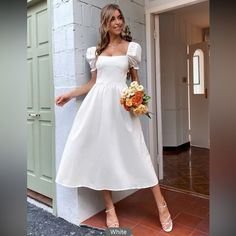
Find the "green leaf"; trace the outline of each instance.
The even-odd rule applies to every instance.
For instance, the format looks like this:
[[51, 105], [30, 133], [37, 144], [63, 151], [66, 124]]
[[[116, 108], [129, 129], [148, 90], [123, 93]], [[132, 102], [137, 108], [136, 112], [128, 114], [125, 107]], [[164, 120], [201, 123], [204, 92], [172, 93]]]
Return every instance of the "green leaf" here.
[[147, 100], [151, 98], [148, 96], [145, 96], [142, 98]]

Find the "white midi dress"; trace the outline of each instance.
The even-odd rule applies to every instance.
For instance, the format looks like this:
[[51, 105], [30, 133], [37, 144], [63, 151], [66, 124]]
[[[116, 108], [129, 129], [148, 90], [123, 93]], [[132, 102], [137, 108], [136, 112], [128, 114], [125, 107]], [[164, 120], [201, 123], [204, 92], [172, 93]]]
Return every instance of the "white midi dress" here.
[[96, 61], [95, 54], [96, 47], [91, 47], [87, 49], [86, 58], [90, 65], [91, 71], [97, 70], [97, 78], [95, 83], [84, 99], [76, 115], [70, 132], [65, 145], [56, 177], [56, 183], [60, 184], [67, 187], [85, 187], [97, 190], [109, 190], [118, 191], [122, 190], [146, 188], [158, 184], [158, 179], [155, 171], [145, 142], [141, 125], [140, 119], [124, 109], [120, 102], [121, 90], [126, 87], [127, 73], [129, 67], [133, 67], [138, 70], [141, 57], [141, 48], [139, 44], [135, 42], [129, 42], [128, 49], [126, 55], [116, 56], [98, 56]]

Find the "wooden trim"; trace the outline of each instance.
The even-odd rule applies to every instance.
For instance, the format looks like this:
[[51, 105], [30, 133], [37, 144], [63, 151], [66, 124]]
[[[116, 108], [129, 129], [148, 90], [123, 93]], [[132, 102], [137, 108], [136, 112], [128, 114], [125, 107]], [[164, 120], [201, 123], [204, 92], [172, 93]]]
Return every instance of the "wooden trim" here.
[[52, 208], [52, 198], [50, 198], [39, 193], [27, 188], [27, 196], [44, 204]]

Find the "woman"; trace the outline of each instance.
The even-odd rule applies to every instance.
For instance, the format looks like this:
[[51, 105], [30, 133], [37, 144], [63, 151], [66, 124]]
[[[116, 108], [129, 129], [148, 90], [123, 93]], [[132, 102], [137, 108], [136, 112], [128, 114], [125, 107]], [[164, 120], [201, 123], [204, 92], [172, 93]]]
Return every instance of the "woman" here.
[[163, 230], [167, 232], [171, 232], [173, 225], [172, 220], [165, 201], [161, 193], [157, 177], [152, 164], [151, 159], [144, 141], [140, 120], [122, 107], [120, 103], [121, 90], [127, 86], [126, 81], [128, 72], [130, 73], [132, 80], [140, 83], [137, 71], [139, 68], [139, 63], [141, 59], [141, 48], [139, 44], [131, 41], [131, 37], [125, 26], [125, 19], [118, 5], [114, 4], [108, 4], [101, 10], [101, 24], [100, 29], [101, 39], [97, 46], [88, 48], [86, 54], [86, 58], [90, 65], [91, 71], [91, 78], [89, 82], [84, 85], [56, 98], [56, 105], [62, 106], [73, 98], [87, 93], [77, 113], [70, 133], [66, 144], [56, 178], [56, 182], [68, 187], [87, 187], [93, 189], [102, 191], [106, 208], [106, 223], [108, 227], [119, 227], [119, 223], [112, 200], [112, 191], [118, 191], [132, 189], [151, 188], [158, 208], [160, 220]]

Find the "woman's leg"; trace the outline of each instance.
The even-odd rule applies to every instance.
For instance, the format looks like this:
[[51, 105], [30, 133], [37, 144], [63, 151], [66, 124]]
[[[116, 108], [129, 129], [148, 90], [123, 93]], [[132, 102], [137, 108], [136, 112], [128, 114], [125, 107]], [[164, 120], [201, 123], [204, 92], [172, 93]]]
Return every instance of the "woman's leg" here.
[[112, 192], [108, 190], [102, 190], [104, 200], [105, 204], [105, 206], [107, 210], [113, 207], [114, 207], [114, 205], [112, 199]]
[[106, 219], [106, 223], [108, 227], [115, 227], [119, 225], [118, 218], [117, 218], [114, 206], [112, 199], [112, 192], [108, 190], [102, 190], [104, 200], [105, 204], [106, 210], [109, 210], [106, 213], [107, 217]]
[[165, 206], [166, 203], [164, 198], [161, 192], [159, 184], [156, 185], [152, 187], [151, 188], [152, 191], [158, 208], [160, 220], [161, 223], [163, 223], [167, 222], [169, 224], [165, 224], [165, 227], [169, 228], [171, 223], [170, 219], [169, 221], [170, 214], [167, 206]]

